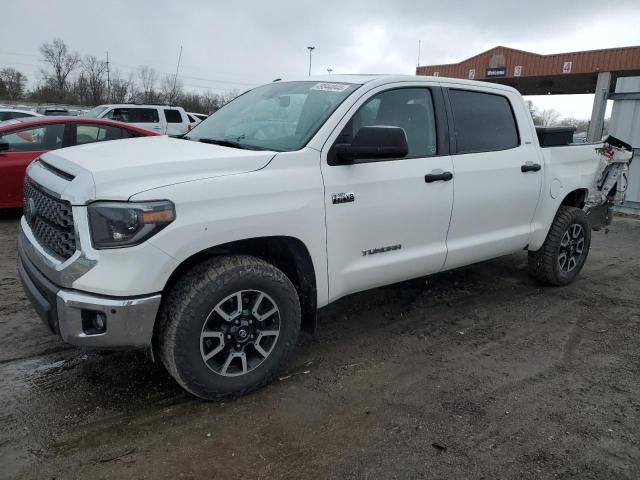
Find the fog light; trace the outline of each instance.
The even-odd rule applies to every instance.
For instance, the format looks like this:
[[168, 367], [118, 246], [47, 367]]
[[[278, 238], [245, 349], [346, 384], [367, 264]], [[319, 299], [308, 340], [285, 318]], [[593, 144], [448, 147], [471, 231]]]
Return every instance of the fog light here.
[[103, 331], [104, 331], [105, 323], [105, 317], [103, 313], [97, 313], [93, 322], [96, 330]]
[[88, 335], [93, 335], [105, 333], [106, 329], [106, 314], [100, 311], [88, 310], [83, 309], [81, 313], [83, 334]]

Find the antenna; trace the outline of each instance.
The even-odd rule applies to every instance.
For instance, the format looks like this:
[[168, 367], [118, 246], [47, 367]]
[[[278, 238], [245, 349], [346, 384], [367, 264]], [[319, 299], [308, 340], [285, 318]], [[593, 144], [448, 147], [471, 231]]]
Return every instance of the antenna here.
[[312, 55], [313, 50], [315, 50], [315, 46], [308, 46], [307, 48], [309, 52], [309, 68], [308, 73], [309, 77], [311, 75]]
[[176, 91], [177, 78], [179, 70], [181, 59], [182, 52], [183, 48], [181, 44], [176, 70], [176, 72], [174, 78], [173, 86], [172, 91], [172, 97], [169, 102], [170, 104], [173, 103], [174, 98]]
[[418, 43], [418, 59], [417, 64], [418, 68], [420, 66], [421, 48], [421, 40], [419, 40]]

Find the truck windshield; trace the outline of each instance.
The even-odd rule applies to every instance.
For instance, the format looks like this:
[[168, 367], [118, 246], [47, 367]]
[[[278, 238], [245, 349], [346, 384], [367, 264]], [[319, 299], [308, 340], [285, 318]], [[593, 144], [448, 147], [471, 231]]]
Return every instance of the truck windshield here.
[[83, 116], [88, 117], [92, 117], [96, 118], [109, 107], [105, 106], [98, 106], [85, 113]]
[[361, 85], [349, 83], [306, 81], [297, 82], [278, 82], [258, 87], [236, 98], [214, 113], [195, 127], [185, 138], [190, 140], [221, 144], [241, 148], [282, 151], [292, 151], [300, 149], [306, 144], [338, 106]]

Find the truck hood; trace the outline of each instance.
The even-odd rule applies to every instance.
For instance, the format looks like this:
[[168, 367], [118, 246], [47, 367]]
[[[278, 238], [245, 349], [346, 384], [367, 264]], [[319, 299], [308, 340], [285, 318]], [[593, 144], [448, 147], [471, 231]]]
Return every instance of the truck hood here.
[[[110, 141], [62, 149], [44, 154], [41, 158], [50, 168], [49, 176], [56, 169], [75, 178], [57, 192], [74, 204], [84, 204], [92, 200], [126, 200], [137, 193], [162, 186], [208, 178], [238, 174], [258, 170], [266, 166], [277, 153], [272, 151], [255, 151], [238, 149], [160, 136]], [[37, 181], [47, 183], [42, 170], [34, 165], [28, 171]]]

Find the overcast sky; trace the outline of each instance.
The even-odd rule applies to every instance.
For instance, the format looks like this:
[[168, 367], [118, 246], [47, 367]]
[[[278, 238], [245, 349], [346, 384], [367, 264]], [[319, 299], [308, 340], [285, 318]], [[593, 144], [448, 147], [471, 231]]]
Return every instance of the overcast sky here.
[[[24, 72], [32, 83], [41, 78], [38, 46], [58, 36], [80, 54], [104, 57], [107, 50], [113, 67], [126, 76], [139, 65], [146, 64], [163, 73], [174, 73], [181, 44], [183, 52], [180, 76], [188, 91], [244, 89], [275, 79], [305, 76], [308, 68], [307, 45], [314, 45], [313, 72], [319, 74], [330, 68], [336, 73], [391, 73], [414, 74], [418, 58], [418, 40], [422, 40], [421, 65], [457, 62], [495, 46], [500, 45], [541, 53], [549, 53], [640, 45], [640, 0], [629, 0], [565, 2], [561, 0], [409, 1], [344, 0], [302, 1], [182, 0], [113, 0], [98, 2], [83, 0], [17, 0], [4, 3], [0, 33], [0, 67], [11, 66]], [[589, 117], [591, 108], [589, 95], [572, 97], [535, 97], [534, 102], [543, 108], [554, 107], [566, 116]]]

